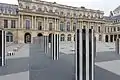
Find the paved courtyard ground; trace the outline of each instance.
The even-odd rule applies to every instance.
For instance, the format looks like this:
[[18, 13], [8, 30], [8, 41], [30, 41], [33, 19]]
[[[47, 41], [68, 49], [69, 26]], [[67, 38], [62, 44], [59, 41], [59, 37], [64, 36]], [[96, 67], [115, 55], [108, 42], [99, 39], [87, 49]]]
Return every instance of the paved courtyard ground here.
[[[48, 54], [46, 54], [41, 50], [39, 45], [27, 44], [18, 44], [20, 45], [12, 44], [13, 45], [9, 46], [7, 50], [12, 50], [13, 47], [10, 47], [13, 46], [15, 47], [21, 45], [22, 46], [19, 50], [14, 56], [7, 56], [6, 65], [7, 66], [1, 67], [0, 68], [0, 80], [75, 80], [75, 59], [74, 48], [74, 44], [72, 43], [65, 43], [67, 44], [61, 43], [60, 46], [60, 57], [58, 61], [55, 61], [51, 60], [51, 56]], [[100, 45], [96, 47], [97, 51], [97, 56], [95, 60], [95, 80], [120, 80], [120, 67], [119, 69], [120, 63], [120, 57], [119, 55], [115, 53], [114, 43], [102, 43], [98, 42], [97, 45]], [[100, 47], [101, 46], [103, 47]]]

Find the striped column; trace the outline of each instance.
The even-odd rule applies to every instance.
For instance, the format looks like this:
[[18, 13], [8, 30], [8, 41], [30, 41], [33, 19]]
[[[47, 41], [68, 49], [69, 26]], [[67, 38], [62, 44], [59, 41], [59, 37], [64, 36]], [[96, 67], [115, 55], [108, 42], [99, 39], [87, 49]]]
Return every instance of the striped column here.
[[6, 47], [6, 32], [2, 30], [0, 30], [0, 47], [1, 45], [0, 50], [0, 66], [4, 66], [5, 64], [5, 59]]
[[52, 40], [51, 47], [52, 51], [51, 49], [52, 53], [52, 60], [58, 60], [59, 58], [59, 34], [52, 34]]
[[116, 39], [115, 46], [116, 55], [117, 54], [119, 54], [119, 41], [120, 43], [119, 39]]
[[44, 36], [44, 49], [45, 53], [48, 53], [48, 47], [49, 45], [48, 36]]
[[94, 42], [95, 39], [93, 29], [77, 29], [76, 32], [76, 48], [75, 46], [76, 50], [76, 80], [94, 80], [94, 56], [95, 52], [94, 47], [95, 47]]

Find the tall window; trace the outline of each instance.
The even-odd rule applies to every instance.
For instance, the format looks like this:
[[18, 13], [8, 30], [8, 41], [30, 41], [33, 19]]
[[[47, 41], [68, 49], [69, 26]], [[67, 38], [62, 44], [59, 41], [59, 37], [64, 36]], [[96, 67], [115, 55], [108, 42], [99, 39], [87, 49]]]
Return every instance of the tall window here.
[[119, 31], [120, 29], [119, 27], [117, 27], [117, 31]]
[[30, 29], [30, 20], [26, 20], [26, 29]]
[[77, 30], [76, 29], [76, 23], [74, 23], [73, 26], [73, 31]]
[[108, 28], [108, 33], [109, 31], [109, 26]]
[[106, 32], [106, 26], [105, 28], [105, 34]]
[[8, 20], [4, 20], [4, 28], [8, 28]]
[[103, 36], [99, 35], [99, 41], [102, 41], [102, 37]]
[[67, 41], [71, 41], [71, 34], [68, 34]]
[[76, 38], [75, 39], [75, 34], [74, 37], [74, 42]]
[[49, 29], [51, 32], [52, 28], [52, 23], [49, 23]]
[[112, 33], [112, 29], [111, 27], [111, 31]]
[[16, 21], [15, 20], [11, 20], [11, 28], [15, 28], [16, 26]]
[[91, 26], [91, 29], [93, 29], [93, 26]]
[[65, 35], [63, 34], [61, 34], [61, 38], [60, 39], [61, 41], [65, 41]]
[[67, 31], [70, 31], [70, 22], [67, 22]]
[[100, 27], [98, 27], [98, 32], [100, 32]]
[[116, 31], [116, 27], [114, 27], [114, 31]]
[[38, 30], [42, 30], [42, 22], [38, 22]]
[[62, 21], [60, 24], [60, 31], [64, 31], [64, 23]]

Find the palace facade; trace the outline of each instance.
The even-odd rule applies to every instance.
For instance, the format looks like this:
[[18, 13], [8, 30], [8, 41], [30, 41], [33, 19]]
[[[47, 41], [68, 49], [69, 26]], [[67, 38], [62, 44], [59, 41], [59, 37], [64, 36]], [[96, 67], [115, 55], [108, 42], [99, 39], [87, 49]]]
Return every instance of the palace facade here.
[[1, 3], [0, 6], [0, 24], [2, 29], [3, 27], [6, 31], [6, 36], [7, 42], [11, 42], [26, 43], [30, 43], [32, 42], [32, 38], [38, 36], [49, 36], [50, 38], [51, 33], [55, 33], [60, 34], [60, 41], [75, 41], [75, 30], [78, 28], [92, 28], [95, 30], [95, 34], [96, 38], [98, 41], [109, 42], [109, 35], [108, 37], [109, 32], [107, 32], [107, 27], [112, 27], [114, 30], [113, 26], [109, 25], [111, 24], [110, 20], [108, 20], [108, 17], [104, 17], [104, 12], [99, 10], [96, 10], [88, 9], [84, 7], [75, 7], [64, 5], [59, 4], [55, 2], [49, 2], [38, 0], [18, 0], [18, 5], [5, 4]]

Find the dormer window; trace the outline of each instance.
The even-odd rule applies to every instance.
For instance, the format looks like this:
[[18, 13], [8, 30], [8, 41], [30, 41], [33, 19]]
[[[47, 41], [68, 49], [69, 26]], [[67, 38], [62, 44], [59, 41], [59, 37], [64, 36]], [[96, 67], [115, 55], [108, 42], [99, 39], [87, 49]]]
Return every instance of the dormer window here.
[[40, 8], [38, 8], [38, 11], [42, 11], [42, 9]]
[[61, 12], [61, 15], [63, 15], [63, 12]]
[[53, 12], [50, 8], [49, 12], [52, 13]]
[[29, 9], [29, 6], [26, 6], [26, 9]]
[[74, 17], [76, 17], [76, 13], [74, 13]]
[[37, 7], [33, 6], [32, 9], [35, 10], [36, 8]]

